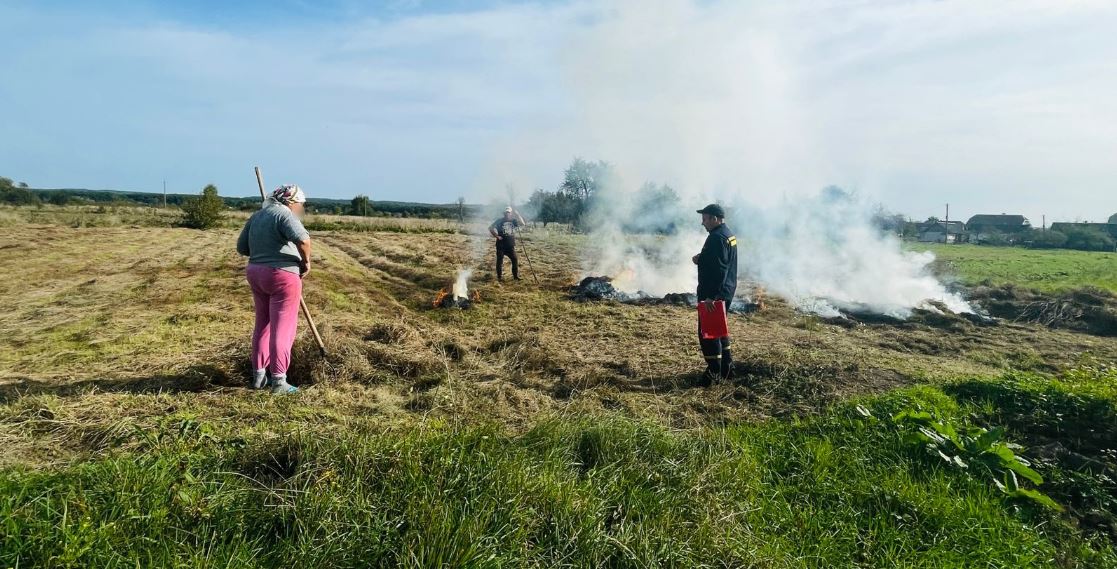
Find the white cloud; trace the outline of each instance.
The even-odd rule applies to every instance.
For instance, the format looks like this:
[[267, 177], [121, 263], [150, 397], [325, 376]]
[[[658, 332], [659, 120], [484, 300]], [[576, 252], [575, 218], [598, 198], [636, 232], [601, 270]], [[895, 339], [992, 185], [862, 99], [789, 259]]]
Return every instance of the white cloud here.
[[671, 0], [655, 4], [623, 0], [601, 3], [503, 5], [461, 13], [409, 13], [405, 17], [221, 28], [151, 17], [5, 6], [0, 12], [0, 59], [8, 78], [0, 90], [0, 119], [12, 136], [0, 142], [0, 171], [39, 184], [154, 189], [165, 175], [185, 191], [213, 180], [232, 193], [251, 194], [250, 165], [259, 162], [277, 183], [283, 178], [340, 198], [367, 191], [375, 197], [450, 200], [466, 189], [551, 186], [574, 154], [615, 161], [638, 183], [646, 177], [669, 181], [704, 196], [743, 187], [759, 201], [832, 183], [853, 186], [915, 216], [931, 215], [949, 200], [958, 212], [1011, 210], [1052, 217], [1092, 216], [1112, 192], [1117, 173], [1117, 39], [1117, 8], [1106, 2], [854, 2], [757, 4]]

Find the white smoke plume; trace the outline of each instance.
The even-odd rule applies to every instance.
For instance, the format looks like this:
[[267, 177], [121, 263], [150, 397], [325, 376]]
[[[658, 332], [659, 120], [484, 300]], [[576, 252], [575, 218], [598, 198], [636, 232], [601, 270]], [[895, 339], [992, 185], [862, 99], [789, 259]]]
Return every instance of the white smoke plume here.
[[934, 259], [932, 253], [903, 252], [898, 240], [873, 225], [866, 204], [834, 187], [812, 196], [753, 212], [740, 208], [735, 219], [742, 248], [740, 252], [741, 274], [788, 300], [801, 309], [825, 316], [836, 316], [842, 311], [867, 311], [902, 318], [910, 316], [912, 307], [934, 308], [925, 301], [938, 301], [954, 312], [972, 312], [970, 306], [957, 294], [949, 291], [931, 275], [928, 266]]
[[[612, 276], [618, 289], [656, 294], [693, 291], [697, 274], [690, 257], [699, 251], [705, 235], [695, 210], [716, 201], [730, 208], [729, 226], [741, 237], [741, 275], [792, 301], [802, 309], [829, 315], [844, 307], [904, 317], [930, 299], [956, 310], [969, 310], [964, 301], [948, 291], [926, 271], [932, 256], [902, 252], [899, 242], [874, 229], [864, 200], [821, 195], [818, 189], [835, 184], [854, 187], [871, 196], [875, 179], [870, 156], [855, 162], [865, 168], [834, 167], [831, 158], [857, 153], [825, 127], [841, 114], [840, 102], [828, 98], [816, 70], [807, 71], [829, 35], [846, 33], [840, 24], [823, 30], [804, 21], [811, 11], [798, 4], [668, 0], [651, 9], [644, 2], [621, 0], [596, 13], [569, 41], [561, 67], [571, 91], [574, 120], [557, 127], [524, 132], [501, 151], [514, 163], [527, 161], [515, 148], [610, 161], [620, 175], [600, 194], [584, 271]], [[673, 235], [662, 237], [635, 237], [620, 230], [626, 218], [636, 214], [638, 189], [646, 180], [670, 185], [680, 197], [679, 209], [666, 214], [684, 221]], [[811, 22], [828, 21], [817, 13]], [[840, 82], [841, 76], [820, 78]]]
[[473, 269], [462, 269], [457, 272], [456, 278], [454, 283], [452, 286], [452, 297], [456, 300], [469, 300], [469, 295], [468, 284], [473, 273]]

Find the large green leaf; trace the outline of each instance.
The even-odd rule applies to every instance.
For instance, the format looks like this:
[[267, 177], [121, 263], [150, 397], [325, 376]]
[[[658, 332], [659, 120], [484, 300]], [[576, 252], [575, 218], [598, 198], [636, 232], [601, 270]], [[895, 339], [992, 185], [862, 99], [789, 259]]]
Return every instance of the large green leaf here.
[[1063, 507], [1057, 503], [1048, 496], [1036, 490], [1020, 488], [1015, 492], [1011, 493], [1012, 496], [1026, 498], [1056, 511], [1063, 511]]
[[1013, 462], [1005, 465], [1005, 467], [1025, 478], [1037, 485], [1042, 484], [1043, 480], [1042, 476], [1037, 472], [1018, 461]]
[[994, 444], [1003, 440], [1005, 431], [1003, 427], [996, 427], [996, 428], [983, 432], [976, 438], [976, 445], [979, 450], [989, 450]]

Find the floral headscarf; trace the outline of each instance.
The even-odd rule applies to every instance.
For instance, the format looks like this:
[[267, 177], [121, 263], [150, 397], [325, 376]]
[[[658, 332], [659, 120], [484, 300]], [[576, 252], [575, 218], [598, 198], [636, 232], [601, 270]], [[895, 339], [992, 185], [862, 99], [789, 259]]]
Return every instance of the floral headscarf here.
[[287, 205], [294, 203], [303, 203], [307, 200], [302, 189], [297, 185], [289, 184], [291, 185], [283, 185], [273, 191], [272, 196], [277, 202]]

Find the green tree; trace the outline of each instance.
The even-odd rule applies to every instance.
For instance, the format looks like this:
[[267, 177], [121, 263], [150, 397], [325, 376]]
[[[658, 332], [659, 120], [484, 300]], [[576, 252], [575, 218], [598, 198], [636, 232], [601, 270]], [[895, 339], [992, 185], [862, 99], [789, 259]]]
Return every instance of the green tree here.
[[583, 201], [591, 199], [608, 181], [613, 172], [611, 165], [603, 161], [589, 162], [581, 158], [576, 157], [564, 173], [564, 178], [560, 190]]
[[38, 205], [41, 203], [38, 195], [27, 188], [27, 184], [21, 182], [18, 187], [11, 179], [4, 177], [0, 177], [0, 202], [16, 205]]
[[555, 192], [548, 192], [538, 188], [532, 195], [525, 206], [529, 216], [536, 221], [543, 223], [545, 228], [548, 223], [561, 223], [576, 224], [582, 210], [582, 202], [579, 198], [561, 191]]
[[373, 211], [369, 197], [362, 194], [356, 196], [351, 200], [349, 214], [357, 216], [369, 216]]
[[686, 223], [683, 213], [685, 209], [681, 207], [681, 200], [675, 191], [668, 185], [658, 185], [649, 181], [639, 188], [633, 197], [635, 205], [630, 216], [623, 223], [624, 231], [632, 233], [648, 233], [671, 234], [675, 233], [678, 227]]
[[223, 201], [219, 196], [216, 186], [209, 184], [203, 188], [200, 197], [188, 199], [182, 206], [185, 215], [183, 221], [185, 226], [203, 230], [215, 227], [220, 223], [225, 205]]

